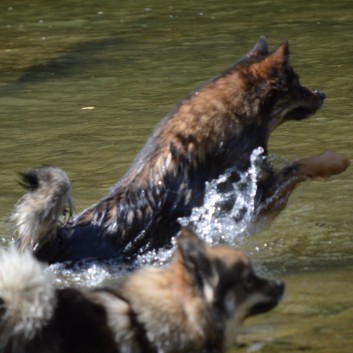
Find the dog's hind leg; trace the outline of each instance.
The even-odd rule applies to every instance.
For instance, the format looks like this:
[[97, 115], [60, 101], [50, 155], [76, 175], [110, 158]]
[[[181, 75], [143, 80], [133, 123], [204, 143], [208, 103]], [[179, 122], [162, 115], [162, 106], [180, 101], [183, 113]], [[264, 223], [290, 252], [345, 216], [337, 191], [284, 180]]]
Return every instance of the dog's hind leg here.
[[288, 165], [277, 172], [272, 171], [268, 171], [266, 177], [259, 181], [258, 188], [257, 208], [258, 212], [257, 219], [264, 218], [270, 220], [277, 216], [286, 205], [289, 197], [293, 190], [301, 183], [308, 180], [319, 179], [326, 179], [334, 175], [338, 175], [346, 170], [350, 164], [349, 160], [333, 152], [324, 152], [322, 154], [297, 160]]

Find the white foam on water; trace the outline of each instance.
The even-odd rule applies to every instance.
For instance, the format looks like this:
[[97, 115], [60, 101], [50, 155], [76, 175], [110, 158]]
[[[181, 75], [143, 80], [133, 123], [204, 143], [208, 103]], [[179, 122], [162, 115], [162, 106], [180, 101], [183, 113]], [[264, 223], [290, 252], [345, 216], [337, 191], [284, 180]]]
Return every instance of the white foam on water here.
[[174, 236], [171, 241], [171, 245], [166, 249], [164, 248], [150, 251], [145, 254], [139, 255], [135, 261], [136, 265], [139, 267], [146, 265], [158, 266], [159, 267], [164, 266], [169, 263], [175, 251], [176, 247], [176, 240]]
[[106, 261], [83, 261], [83, 262], [69, 267], [64, 263], [53, 264], [48, 267], [49, 271], [55, 274], [56, 284], [60, 287], [73, 286], [95, 287], [111, 280], [117, 281], [131, 272], [136, 266], [130, 266], [119, 263], [113, 260], [108, 260]]

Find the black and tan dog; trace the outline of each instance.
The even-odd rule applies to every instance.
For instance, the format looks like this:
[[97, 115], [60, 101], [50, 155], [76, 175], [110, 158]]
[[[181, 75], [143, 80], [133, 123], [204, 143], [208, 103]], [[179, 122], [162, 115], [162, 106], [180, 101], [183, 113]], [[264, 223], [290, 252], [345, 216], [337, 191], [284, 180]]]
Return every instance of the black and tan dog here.
[[[260, 146], [264, 151], [258, 178], [254, 203], [257, 216], [272, 218], [285, 207], [288, 197], [296, 185], [308, 179], [326, 178], [344, 171], [349, 164], [346, 159], [333, 153], [297, 160], [280, 170], [273, 170], [266, 159], [270, 134], [277, 126], [288, 120], [302, 120], [314, 113], [322, 106], [325, 97], [324, 93], [301, 86], [298, 76], [290, 65], [288, 45], [285, 41], [274, 52], [269, 52], [265, 39], [261, 37], [253, 49], [244, 57], [223, 73], [196, 90], [178, 104], [157, 126], [127, 172], [105, 197], [78, 215], [73, 221], [49, 230], [47, 237], [41, 236], [35, 241], [27, 242], [20, 247], [30, 247], [37, 258], [49, 263], [87, 259], [104, 259], [113, 258], [123, 260], [132, 259], [138, 254], [170, 245], [172, 237], [181, 229], [177, 218], [189, 216], [193, 208], [203, 204], [206, 182], [216, 179], [231, 167], [234, 171], [230, 178], [234, 180], [249, 169], [251, 153]], [[27, 236], [20, 233], [20, 240]]]
[[143, 353], [221, 352], [235, 343], [238, 325], [247, 317], [269, 311], [277, 305], [283, 295], [284, 287], [282, 282], [263, 279], [256, 275], [247, 256], [241, 251], [225, 247], [209, 247], [189, 230], [184, 229], [178, 239], [178, 245], [174, 260], [166, 269], [146, 268], [136, 272], [114, 288], [82, 289], [69, 288], [59, 289], [55, 288], [50, 273], [46, 272], [41, 264], [27, 251], [21, 253], [15, 248], [0, 251], [0, 351], [7, 353], [44, 353], [48, 352], [65, 353]]

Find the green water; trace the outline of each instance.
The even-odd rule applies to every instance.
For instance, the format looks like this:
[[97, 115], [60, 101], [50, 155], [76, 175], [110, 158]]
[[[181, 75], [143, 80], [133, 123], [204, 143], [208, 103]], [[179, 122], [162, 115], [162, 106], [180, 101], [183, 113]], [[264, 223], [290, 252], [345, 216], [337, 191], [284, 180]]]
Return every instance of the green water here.
[[[284, 39], [289, 39], [293, 66], [300, 73], [302, 84], [325, 91], [327, 97], [324, 108], [309, 120], [281, 126], [271, 137], [271, 151], [288, 158], [297, 158], [319, 153], [329, 149], [340, 153], [352, 159], [353, 94], [353, 2], [349, 1], [221, 1], [97, 1], [4, 1], [0, 5], [0, 181], [0, 230], [6, 244], [10, 235], [7, 220], [10, 210], [21, 194], [14, 172], [42, 164], [54, 164], [64, 169], [72, 179], [72, 191], [78, 212], [100, 198], [123, 173], [155, 125], [176, 102], [201, 83], [218, 73], [249, 50], [261, 34], [265, 34], [271, 47], [275, 47]], [[243, 344], [239, 352], [310, 352], [351, 353], [353, 345], [353, 295], [352, 273], [353, 267], [352, 222], [353, 168], [328, 182], [309, 183], [295, 192], [287, 209], [272, 225], [271, 229], [245, 240], [242, 245], [260, 270], [268, 275], [283, 278], [287, 284], [286, 298], [275, 311], [247, 322], [240, 340]]]

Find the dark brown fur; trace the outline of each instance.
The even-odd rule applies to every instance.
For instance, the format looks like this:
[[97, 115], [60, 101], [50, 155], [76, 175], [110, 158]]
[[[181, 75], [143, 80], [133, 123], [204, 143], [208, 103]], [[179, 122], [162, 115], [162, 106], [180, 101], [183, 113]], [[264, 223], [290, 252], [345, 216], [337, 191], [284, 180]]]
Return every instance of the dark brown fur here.
[[[55, 289], [50, 282], [50, 276], [29, 253], [20, 254], [13, 249], [11, 253], [0, 252], [0, 350], [9, 353], [119, 353], [188, 353], [217, 353], [229, 348], [235, 344], [239, 325], [249, 316], [266, 312], [272, 309], [279, 303], [284, 291], [283, 282], [263, 279], [256, 275], [247, 256], [241, 251], [225, 247], [210, 247], [196, 237], [191, 231], [184, 229], [178, 240], [178, 246], [174, 262], [164, 269], [146, 268], [136, 272], [126, 279], [117, 287], [92, 289]], [[12, 277], [7, 270], [14, 267], [17, 275]]]
[[[77, 261], [84, 259], [97, 259], [114, 258], [126, 261], [150, 250], [168, 246], [180, 228], [177, 218], [189, 216], [193, 208], [203, 204], [206, 183], [220, 176], [230, 167], [234, 172], [232, 178], [246, 171], [250, 164], [250, 156], [254, 149], [261, 147], [266, 158], [268, 152], [268, 140], [273, 129], [287, 120], [301, 120], [316, 112], [322, 105], [325, 97], [323, 93], [300, 86], [298, 76], [289, 64], [289, 46], [285, 41], [273, 52], [269, 53], [265, 39], [261, 37], [255, 47], [243, 58], [223, 73], [208, 82], [179, 103], [157, 126], [127, 172], [105, 197], [78, 215], [73, 222], [57, 228], [55, 237], [34, 254], [40, 259], [48, 262]], [[255, 195], [255, 215], [259, 218], [272, 218], [283, 209], [292, 190], [301, 182], [321, 176], [327, 177], [343, 172], [349, 164], [346, 159], [335, 154], [330, 154], [296, 161], [279, 171], [273, 170], [264, 157]], [[311, 167], [311, 161], [315, 161], [315, 166]]]

